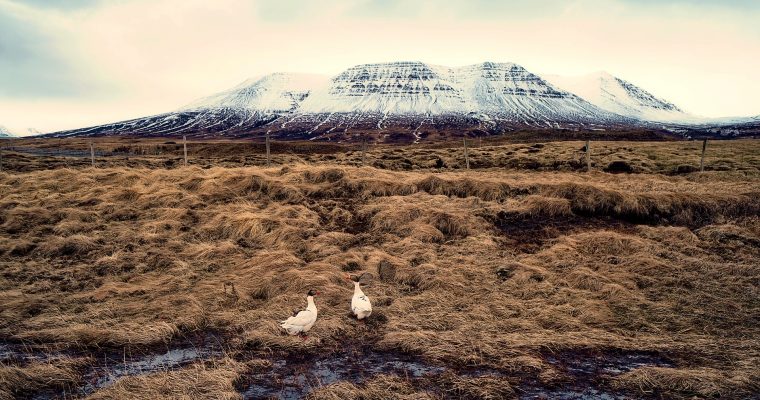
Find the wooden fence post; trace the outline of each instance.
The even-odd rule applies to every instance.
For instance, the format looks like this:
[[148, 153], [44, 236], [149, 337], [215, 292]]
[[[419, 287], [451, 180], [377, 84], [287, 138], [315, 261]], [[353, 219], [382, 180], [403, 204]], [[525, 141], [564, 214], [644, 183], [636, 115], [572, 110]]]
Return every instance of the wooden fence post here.
[[266, 134], [266, 140], [265, 138], [266, 146], [266, 164], [268, 168], [270, 165], [270, 138], [269, 131], [267, 131]]
[[367, 145], [366, 140], [366, 136], [363, 137], [362, 146], [362, 166], [364, 166], [366, 162], [366, 149]]
[[590, 140], [587, 140], [586, 142], [585, 151], [586, 155], [585, 153], [587, 168], [587, 172], [589, 172], [591, 171], [591, 167], [590, 148]]
[[469, 169], [470, 167], [468, 152], [466, 137], [464, 139], [463, 137], [464, 152], [466, 164], [466, 169]]
[[187, 155], [187, 144], [186, 137], [187, 136], [183, 135], [183, 143], [184, 161], [184, 166], [187, 166], [188, 162]]
[[703, 142], [701, 155], [700, 166], [700, 172], [704, 172], [704, 160], [706, 151], [707, 143], [707, 139], [704, 139]]
[[94, 168], [95, 164], [94, 145], [94, 143], [92, 142], [90, 142], [90, 148], [91, 160], [91, 164]]
[[3, 148], [2, 144], [0, 144], [0, 171], [2, 171], [2, 158]]

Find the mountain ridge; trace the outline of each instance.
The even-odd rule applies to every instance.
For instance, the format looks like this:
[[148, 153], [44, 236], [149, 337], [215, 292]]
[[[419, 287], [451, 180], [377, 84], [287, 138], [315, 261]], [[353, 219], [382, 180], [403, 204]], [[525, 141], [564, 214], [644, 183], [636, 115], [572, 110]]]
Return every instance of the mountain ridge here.
[[361, 64], [351, 67], [332, 77], [317, 74], [283, 73], [269, 74], [257, 79], [249, 79], [230, 89], [197, 100], [173, 112], [109, 124], [50, 134], [56, 136], [135, 135], [139, 136], [186, 135], [201, 137], [247, 137], [267, 133], [287, 139], [332, 140], [350, 140], [360, 134], [370, 134], [381, 140], [419, 141], [428, 137], [468, 134], [489, 135], [524, 129], [598, 130], [661, 127], [661, 121], [688, 120], [680, 108], [626, 81], [608, 74], [600, 75], [596, 79], [599, 95], [589, 94], [591, 89], [569, 90], [514, 63], [486, 62], [458, 67], [450, 67], [415, 61]]

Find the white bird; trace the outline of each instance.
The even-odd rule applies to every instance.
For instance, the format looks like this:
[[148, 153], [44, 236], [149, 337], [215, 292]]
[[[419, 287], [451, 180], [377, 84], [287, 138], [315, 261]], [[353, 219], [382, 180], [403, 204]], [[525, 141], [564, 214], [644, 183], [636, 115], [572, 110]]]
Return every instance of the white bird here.
[[307, 306], [305, 310], [300, 311], [295, 315], [285, 320], [280, 322], [280, 327], [284, 329], [289, 335], [295, 335], [300, 334], [305, 335], [313, 326], [317, 320], [318, 312], [314, 300], [314, 296], [318, 294], [318, 292], [312, 289], [307, 294]]
[[352, 277], [346, 274], [346, 279], [353, 281], [354, 285], [354, 294], [351, 303], [351, 312], [360, 320], [364, 319], [370, 316], [372, 312], [372, 306], [370, 300], [363, 292], [360, 286], [360, 276]]

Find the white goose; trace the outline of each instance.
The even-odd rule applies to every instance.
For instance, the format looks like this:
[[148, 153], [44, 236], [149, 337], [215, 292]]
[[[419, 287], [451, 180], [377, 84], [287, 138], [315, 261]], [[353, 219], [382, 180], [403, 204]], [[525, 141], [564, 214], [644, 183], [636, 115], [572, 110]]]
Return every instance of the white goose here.
[[354, 285], [354, 294], [351, 303], [351, 310], [358, 320], [364, 319], [370, 316], [372, 312], [372, 306], [370, 300], [363, 292], [360, 286], [360, 280], [361, 276], [356, 276], [352, 277], [346, 274], [346, 279], [353, 281]]
[[307, 294], [307, 305], [306, 309], [299, 312], [286, 320], [280, 322], [282, 328], [290, 335], [295, 335], [300, 334], [305, 335], [313, 326], [317, 320], [318, 312], [314, 300], [314, 296], [318, 294], [318, 292], [312, 289]]

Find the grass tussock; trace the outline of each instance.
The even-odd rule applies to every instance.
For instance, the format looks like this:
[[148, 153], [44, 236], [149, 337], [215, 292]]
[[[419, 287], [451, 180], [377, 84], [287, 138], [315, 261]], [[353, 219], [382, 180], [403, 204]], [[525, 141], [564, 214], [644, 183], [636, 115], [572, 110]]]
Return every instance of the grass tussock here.
[[418, 399], [422, 400], [427, 399], [435, 399], [435, 397], [423, 389], [416, 388], [407, 381], [396, 377], [382, 375], [372, 379], [361, 387], [347, 382], [336, 383], [316, 390], [307, 397], [310, 400], [341, 400], [345, 399], [360, 400], [383, 400], [388, 399], [397, 400]]
[[749, 370], [742, 370], [729, 372], [708, 368], [676, 369], [648, 367], [635, 370], [616, 378], [614, 385], [619, 388], [633, 390], [640, 393], [657, 393], [664, 397], [675, 398], [749, 398], [760, 391], [759, 374], [756, 368]]
[[85, 365], [85, 360], [67, 359], [51, 359], [49, 362], [37, 362], [23, 366], [4, 365], [0, 366], [0, 400], [23, 398], [43, 389], [56, 389], [69, 391], [73, 385], [80, 383], [81, 379], [80, 369]]
[[235, 389], [234, 382], [245, 368], [242, 364], [230, 359], [224, 359], [216, 362], [206, 364], [202, 363], [193, 365], [176, 371], [162, 372], [142, 376], [128, 377], [120, 380], [113, 385], [88, 397], [93, 400], [120, 399], [189, 399], [202, 398], [225, 399], [240, 399], [239, 395]]

